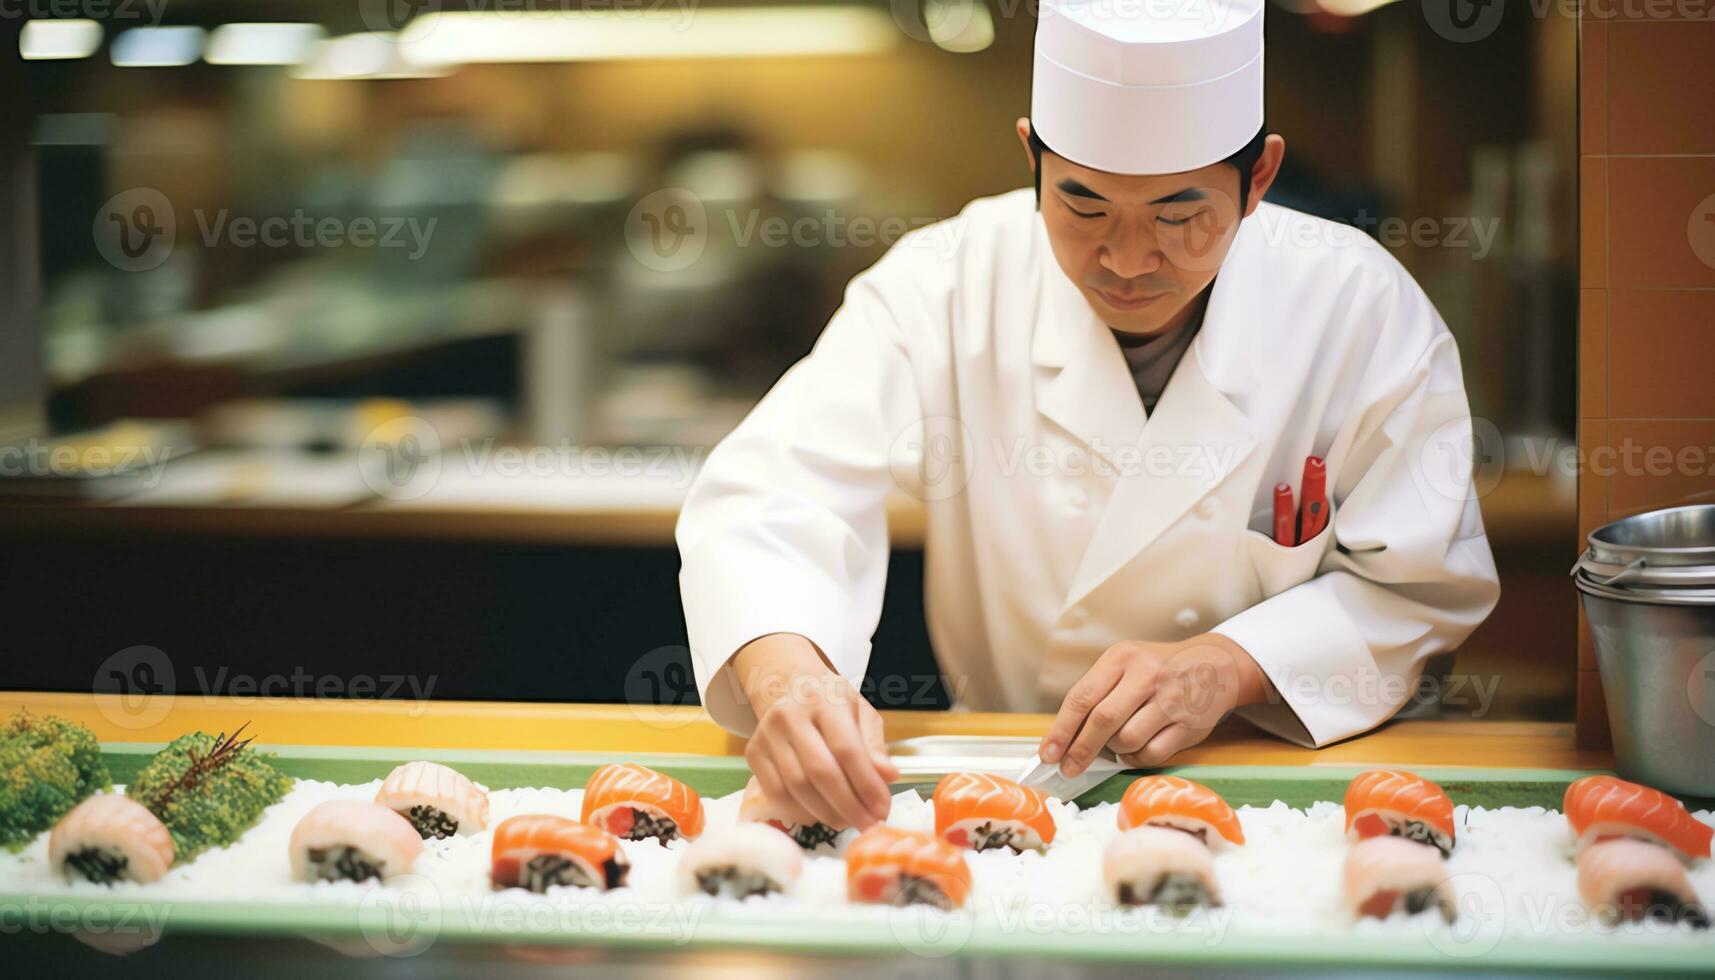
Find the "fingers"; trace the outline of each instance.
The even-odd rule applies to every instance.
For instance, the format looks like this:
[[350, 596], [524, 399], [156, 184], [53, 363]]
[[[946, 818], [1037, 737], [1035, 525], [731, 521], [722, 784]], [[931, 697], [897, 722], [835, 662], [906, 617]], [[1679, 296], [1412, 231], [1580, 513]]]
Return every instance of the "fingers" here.
[[1044, 763], [1052, 764], [1060, 761], [1090, 712], [1107, 697], [1119, 682], [1122, 672], [1117, 664], [1103, 657], [1069, 691], [1039, 747], [1039, 756]]
[[809, 772], [805, 769], [795, 748], [788, 742], [777, 747], [771, 757], [792, 799], [810, 814], [815, 822], [837, 825], [843, 822], [839, 810], [824, 797]]
[[1136, 714], [1146, 701], [1149, 691], [1146, 681], [1136, 677], [1124, 679], [1088, 713], [1077, 735], [1067, 749], [1061, 765], [1061, 772], [1068, 777], [1075, 777], [1084, 771], [1119, 729]]
[[1167, 726], [1154, 736], [1142, 749], [1127, 760], [1128, 764], [1146, 768], [1161, 767], [1177, 753], [1204, 740], [1210, 734], [1210, 729], [1198, 729], [1175, 723]]
[[797, 803], [780, 776], [777, 768], [771, 760], [766, 749], [760, 743], [753, 741], [746, 751], [747, 764], [756, 776], [765, 796], [775, 807], [779, 818], [793, 824], [802, 824], [814, 822], [812, 814]]
[[879, 713], [866, 703], [858, 706], [857, 717], [864, 743], [874, 762], [879, 776], [885, 781], [890, 783], [899, 778], [899, 769], [892, 761], [887, 751], [883, 722]]
[[807, 739], [799, 748], [800, 757], [813, 774], [825, 766], [818, 784], [824, 797], [840, 808], [846, 822], [861, 829], [885, 818], [890, 808], [890, 796], [886, 783], [878, 773], [855, 716], [829, 712], [818, 716], [814, 722], [819, 739]]
[[1141, 751], [1156, 735], [1173, 722], [1162, 705], [1158, 692], [1125, 722], [1107, 743], [1107, 747], [1119, 755], [1130, 755]]

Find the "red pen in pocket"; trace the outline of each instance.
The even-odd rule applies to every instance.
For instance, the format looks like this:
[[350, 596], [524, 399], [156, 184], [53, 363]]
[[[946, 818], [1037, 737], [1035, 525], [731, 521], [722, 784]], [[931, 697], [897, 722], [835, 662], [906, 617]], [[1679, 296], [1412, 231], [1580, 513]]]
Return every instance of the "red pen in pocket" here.
[[1328, 503], [1326, 495], [1326, 462], [1319, 457], [1311, 456], [1306, 459], [1301, 489], [1302, 503], [1298, 541], [1303, 542], [1311, 540], [1326, 526], [1328, 518]]
[[1296, 546], [1295, 522], [1296, 516], [1291, 487], [1286, 483], [1278, 483], [1274, 491], [1273, 519], [1274, 537], [1277, 544], [1286, 547]]

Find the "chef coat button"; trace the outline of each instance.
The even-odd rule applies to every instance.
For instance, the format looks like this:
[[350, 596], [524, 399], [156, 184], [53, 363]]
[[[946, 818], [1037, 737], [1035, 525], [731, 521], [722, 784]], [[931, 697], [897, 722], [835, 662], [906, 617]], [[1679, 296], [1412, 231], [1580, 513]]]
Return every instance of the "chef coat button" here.
[[1074, 626], [1078, 626], [1083, 624], [1088, 620], [1089, 616], [1088, 609], [1082, 606], [1078, 606], [1069, 611], [1066, 618], [1069, 623]]
[[1088, 494], [1084, 489], [1074, 487], [1067, 495], [1067, 502], [1072, 513], [1082, 513], [1088, 504]]
[[1184, 608], [1178, 612], [1175, 618], [1176, 624], [1182, 628], [1188, 629], [1196, 626], [1200, 620], [1200, 617], [1196, 610], [1191, 608]]
[[1211, 519], [1219, 512], [1219, 503], [1214, 497], [1208, 497], [1201, 500], [1197, 507], [1197, 513], [1199, 517], [1205, 520]]

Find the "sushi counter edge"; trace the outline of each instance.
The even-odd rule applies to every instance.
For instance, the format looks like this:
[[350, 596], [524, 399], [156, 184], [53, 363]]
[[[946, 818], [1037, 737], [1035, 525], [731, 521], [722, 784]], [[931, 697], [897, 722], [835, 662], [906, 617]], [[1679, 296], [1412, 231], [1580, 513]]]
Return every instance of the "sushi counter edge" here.
[[[66, 718], [87, 725], [103, 743], [164, 743], [191, 731], [230, 732], [247, 723], [258, 744], [569, 752], [672, 753], [706, 756], [739, 756], [745, 745], [697, 708], [524, 702], [403, 701], [216, 697], [157, 695], [140, 700], [119, 695], [0, 691], [0, 718], [22, 709]], [[1206, 742], [1174, 758], [1175, 765], [1359, 766], [1376, 765], [1459, 766], [1536, 769], [1610, 769], [1611, 753], [1575, 747], [1571, 723], [1407, 720], [1323, 749], [1307, 749], [1278, 740], [1234, 718]], [[889, 740], [929, 736], [1039, 736], [1048, 728], [1050, 715], [912, 711], [883, 711]]]

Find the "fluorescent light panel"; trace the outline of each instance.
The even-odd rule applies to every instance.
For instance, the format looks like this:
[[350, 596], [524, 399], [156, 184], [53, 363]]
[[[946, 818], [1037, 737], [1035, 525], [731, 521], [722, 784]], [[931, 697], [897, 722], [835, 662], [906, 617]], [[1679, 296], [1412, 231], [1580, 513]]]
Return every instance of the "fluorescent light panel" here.
[[206, 59], [212, 65], [296, 65], [305, 62], [313, 45], [326, 34], [320, 25], [304, 23], [235, 23], [218, 27], [210, 38]]
[[111, 60], [114, 65], [122, 67], [173, 67], [191, 64], [201, 57], [205, 33], [200, 27], [146, 27], [127, 30], [116, 36], [111, 48]]
[[411, 21], [400, 37], [407, 58], [419, 64], [497, 63], [862, 54], [885, 50], [898, 40], [898, 29], [883, 10], [848, 6], [766, 7], [643, 11], [434, 12]]
[[97, 21], [85, 19], [64, 19], [60, 20], [31, 20], [24, 25], [19, 40], [19, 54], [25, 60], [66, 60], [87, 58], [99, 48], [104, 33]]

